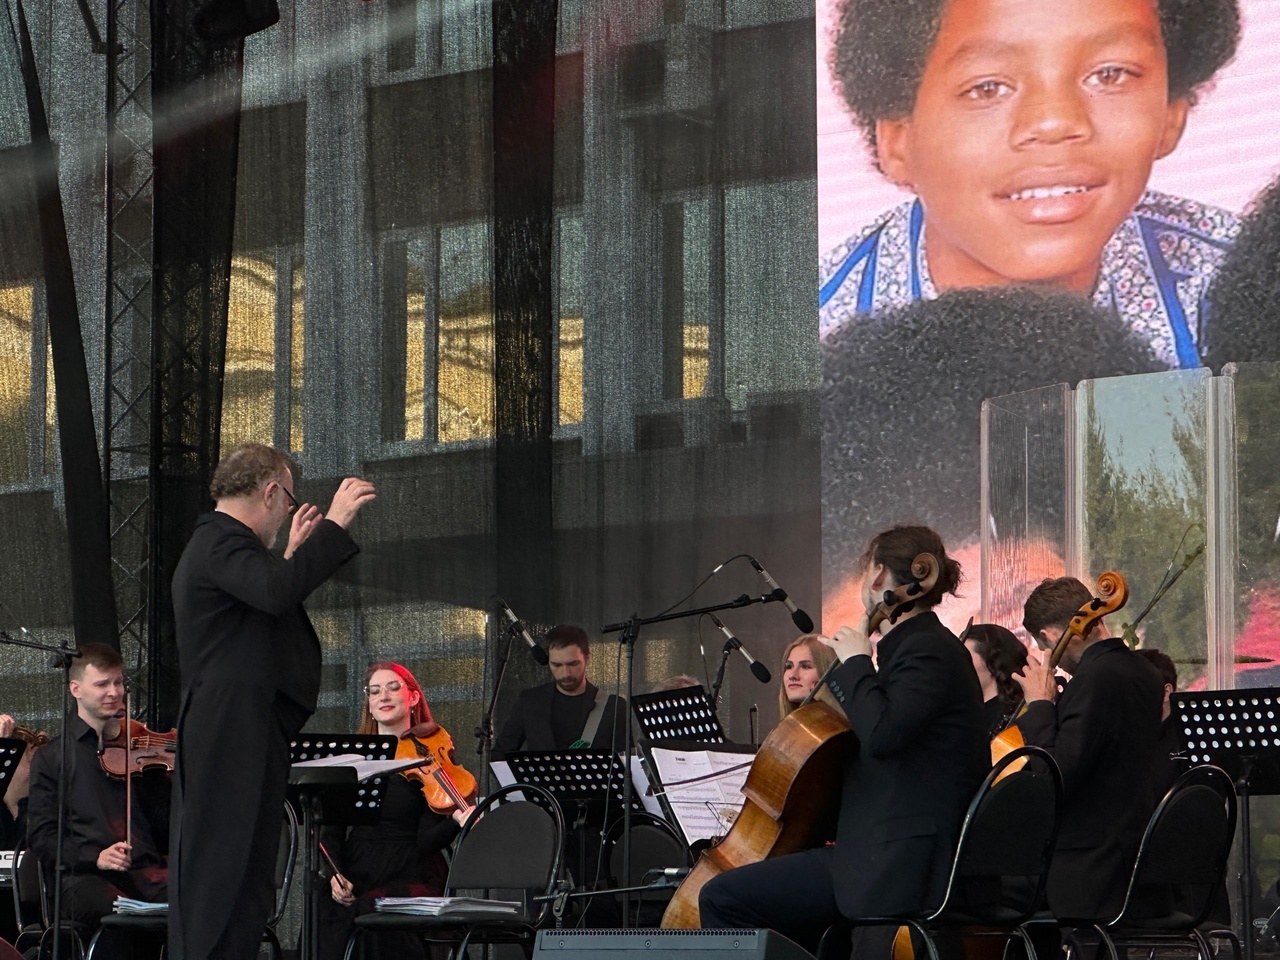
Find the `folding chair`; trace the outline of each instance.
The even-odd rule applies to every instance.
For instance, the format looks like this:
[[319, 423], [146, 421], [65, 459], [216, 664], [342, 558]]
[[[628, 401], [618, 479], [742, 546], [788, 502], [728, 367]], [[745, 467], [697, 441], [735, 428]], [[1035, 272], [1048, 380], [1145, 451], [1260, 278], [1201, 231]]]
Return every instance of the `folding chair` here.
[[357, 917], [346, 947], [345, 960], [351, 960], [362, 936], [377, 931], [412, 931], [428, 942], [453, 944], [452, 956], [463, 959], [470, 943], [517, 943], [532, 957], [534, 934], [550, 915], [550, 899], [560, 872], [564, 832], [564, 817], [553, 794], [541, 787], [513, 783], [489, 796], [477, 806], [462, 828], [452, 860], [444, 896], [453, 896], [464, 890], [513, 891], [523, 904], [518, 914], [490, 911], [458, 916], [423, 916], [376, 912]]

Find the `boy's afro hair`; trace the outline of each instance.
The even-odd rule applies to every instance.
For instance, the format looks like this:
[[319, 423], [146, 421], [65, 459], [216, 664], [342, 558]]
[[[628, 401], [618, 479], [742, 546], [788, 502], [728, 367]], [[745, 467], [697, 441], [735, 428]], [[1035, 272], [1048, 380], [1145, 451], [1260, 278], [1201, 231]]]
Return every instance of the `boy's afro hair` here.
[[1257, 361], [1280, 361], [1280, 182], [1279, 178], [1256, 198], [1233, 248], [1216, 274], [1208, 294], [1209, 309], [1204, 357], [1206, 364], [1215, 370], [1230, 362]]
[[[823, 341], [822, 358], [824, 580], [833, 585], [851, 572], [861, 544], [888, 522], [907, 521], [931, 526], [949, 543], [965, 541], [979, 530], [981, 408], [983, 401], [1064, 382], [1161, 371], [1167, 369], [1112, 311], [1100, 309], [1078, 293], [1017, 286], [953, 290], [937, 298], [850, 320]], [[1050, 492], [1061, 469], [1061, 441], [1046, 445], [1046, 457], [1033, 459], [1032, 468], [1046, 482], [1030, 482], [1031, 495], [1045, 498], [1034, 513], [1047, 516], [1062, 505]]]
[[[875, 124], [878, 120], [903, 118], [911, 113], [929, 54], [935, 44], [946, 0], [838, 0], [835, 33], [829, 62], [838, 90], [863, 133], [874, 157], [876, 152]], [[1241, 33], [1238, 0], [1157, 0], [1168, 62], [1170, 96], [1194, 98], [1198, 88], [1211, 79], [1235, 54]]]

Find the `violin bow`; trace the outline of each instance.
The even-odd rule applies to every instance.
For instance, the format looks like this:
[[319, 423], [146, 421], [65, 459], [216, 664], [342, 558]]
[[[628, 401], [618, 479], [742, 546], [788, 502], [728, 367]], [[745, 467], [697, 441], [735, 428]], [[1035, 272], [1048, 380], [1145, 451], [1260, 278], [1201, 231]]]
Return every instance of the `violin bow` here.
[[126, 815], [126, 833], [125, 842], [130, 851], [132, 850], [132, 796], [131, 751], [129, 723], [129, 685], [126, 678], [124, 689], [124, 707], [122, 719], [125, 757]]

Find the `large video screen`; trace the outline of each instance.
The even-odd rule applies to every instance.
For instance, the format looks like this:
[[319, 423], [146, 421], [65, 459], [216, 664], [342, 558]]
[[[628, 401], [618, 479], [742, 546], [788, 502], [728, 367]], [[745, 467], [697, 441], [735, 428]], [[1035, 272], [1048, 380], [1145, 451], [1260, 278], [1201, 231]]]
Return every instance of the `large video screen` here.
[[824, 626], [830, 631], [859, 613], [858, 559], [870, 533], [899, 521], [934, 525], [966, 569], [965, 597], [943, 614], [954, 630], [978, 609], [979, 407], [983, 399], [1084, 379], [1278, 357], [1275, 326], [1232, 340], [1212, 307], [1215, 278], [1229, 267], [1244, 216], [1280, 171], [1280, 0], [817, 0], [820, 315], [824, 370]]

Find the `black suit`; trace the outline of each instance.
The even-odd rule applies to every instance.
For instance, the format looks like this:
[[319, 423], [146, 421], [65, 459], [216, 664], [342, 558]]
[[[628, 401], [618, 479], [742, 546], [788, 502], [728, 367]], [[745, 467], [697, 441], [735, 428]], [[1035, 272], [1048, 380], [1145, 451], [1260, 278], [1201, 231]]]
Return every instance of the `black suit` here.
[[358, 549], [343, 528], [324, 519], [287, 562], [273, 555], [247, 526], [223, 512], [202, 517], [176, 569], [173, 592], [183, 692], [178, 722], [178, 761], [175, 769], [170, 882], [170, 956], [176, 960], [253, 958], [272, 903], [272, 875], [279, 841], [289, 764], [289, 742], [314, 710], [319, 689], [321, 660], [320, 643], [301, 603]]
[[703, 926], [768, 926], [811, 948], [826, 926], [840, 916], [856, 917], [920, 911], [940, 903], [964, 812], [990, 766], [979, 685], [968, 652], [931, 612], [922, 613], [895, 626], [878, 645], [879, 672], [866, 656], [851, 657], [837, 668], [830, 681], [831, 690], [847, 715], [858, 742], [856, 760], [846, 769], [835, 845], [762, 862], [723, 874], [704, 886], [699, 900]]
[[[512, 713], [504, 724], [492, 747], [492, 760], [503, 760], [508, 753], [519, 751], [549, 751], [568, 749], [578, 736], [568, 742], [557, 742], [551, 722], [553, 700], [557, 693], [556, 683], [552, 681], [521, 691]], [[609, 694], [600, 721], [591, 744], [591, 749], [608, 750], [615, 747], [620, 752], [625, 746], [626, 699]], [[579, 735], [595, 702], [598, 688], [589, 683], [584, 694], [566, 698], [581, 716], [573, 726]]]
[[1094, 642], [1086, 648], [1070, 682], [1055, 704], [1048, 701], [1033, 701], [1017, 723], [1027, 743], [1045, 747], [1060, 765], [1064, 785], [1064, 811], [1048, 881], [1049, 906], [1057, 917], [1075, 919], [1106, 918], [1118, 911], [1145, 826], [1154, 807], [1153, 784], [1158, 748], [1163, 685], [1155, 668], [1115, 637]]

